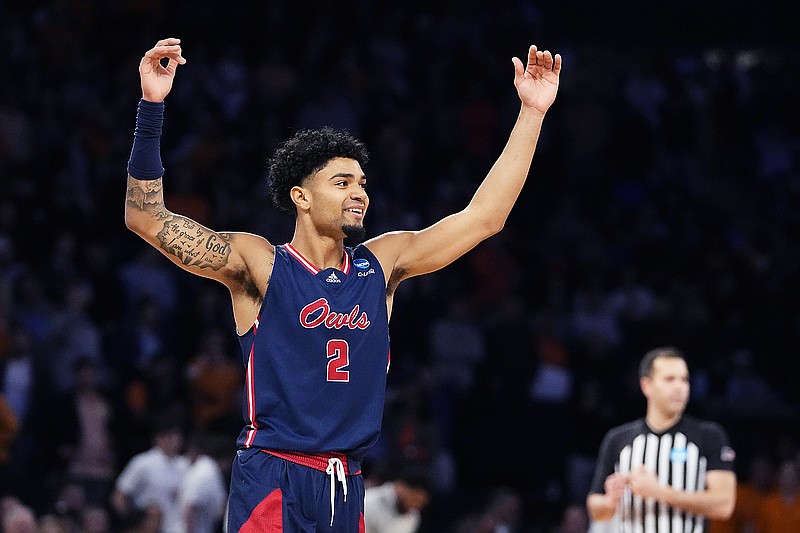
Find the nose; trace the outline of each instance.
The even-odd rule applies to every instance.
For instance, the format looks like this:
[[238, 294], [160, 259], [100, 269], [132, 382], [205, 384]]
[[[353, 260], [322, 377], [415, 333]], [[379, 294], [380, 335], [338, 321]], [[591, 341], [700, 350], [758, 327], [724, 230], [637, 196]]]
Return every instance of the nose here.
[[351, 193], [351, 198], [360, 201], [365, 202], [368, 197], [366, 190], [361, 187], [355, 187]]

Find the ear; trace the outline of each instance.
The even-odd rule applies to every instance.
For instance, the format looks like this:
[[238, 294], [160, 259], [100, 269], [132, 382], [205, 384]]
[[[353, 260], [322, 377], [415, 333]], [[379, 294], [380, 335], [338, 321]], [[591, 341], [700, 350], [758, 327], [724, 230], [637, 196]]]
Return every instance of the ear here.
[[646, 377], [641, 377], [639, 382], [640, 384], [640, 388], [644, 396], [647, 398], [649, 397], [650, 379], [649, 377], [645, 376]]
[[308, 210], [310, 204], [309, 191], [300, 186], [294, 186], [290, 191], [290, 196], [293, 202], [299, 209], [304, 210]]

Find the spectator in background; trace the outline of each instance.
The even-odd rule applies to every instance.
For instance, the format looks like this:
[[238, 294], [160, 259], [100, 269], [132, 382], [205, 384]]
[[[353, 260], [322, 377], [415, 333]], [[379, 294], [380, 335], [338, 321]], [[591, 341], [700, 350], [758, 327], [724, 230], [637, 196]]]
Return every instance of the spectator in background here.
[[751, 460], [748, 471], [749, 473], [746, 479], [737, 484], [737, 492], [736, 501], [732, 516], [727, 520], [714, 520], [709, 522], [709, 533], [754, 533], [759, 511], [765, 498], [773, 492], [775, 480], [775, 469], [771, 460], [764, 456], [756, 456]]
[[40, 517], [37, 522], [36, 533], [69, 533], [75, 530], [71, 523], [67, 522], [62, 518], [52, 514], [48, 514]]
[[8, 465], [11, 454], [10, 448], [19, 431], [19, 424], [3, 394], [0, 392], [0, 496], [6, 495], [10, 487], [10, 482], [8, 470]]
[[111, 503], [114, 510], [126, 523], [140, 512], [145, 512], [149, 517], [153, 511], [147, 511], [150, 505], [156, 505], [163, 520], [161, 529], [162, 533], [182, 533], [180, 510], [178, 506], [178, 495], [189, 465], [188, 459], [181, 454], [184, 442], [184, 431], [178, 418], [169, 412], [158, 419], [153, 432], [153, 448], [136, 455], [130, 460], [116, 479], [116, 483], [111, 495]]
[[575, 293], [571, 318], [576, 334], [580, 339], [585, 350], [593, 356], [603, 361], [612, 361], [622, 340], [622, 332], [615, 307], [610, 303], [610, 299], [598, 281], [590, 280], [587, 286]]
[[83, 359], [92, 359], [98, 379], [102, 379], [105, 373], [99, 328], [90, 316], [88, 310], [94, 298], [92, 285], [86, 280], [68, 280], [62, 289], [63, 301], [55, 314], [50, 335], [44, 351], [48, 393], [55, 396], [67, 394], [76, 388], [76, 363]]
[[464, 400], [474, 388], [476, 379], [476, 367], [486, 358], [486, 347], [485, 332], [479, 319], [474, 305], [466, 296], [459, 296], [449, 303], [445, 314], [434, 321], [431, 327], [429, 343], [437, 384], [432, 389], [432, 409], [434, 414], [435, 426], [439, 434], [439, 441], [445, 449], [450, 450], [455, 444], [457, 411]]
[[[18, 277], [24, 269], [23, 265], [17, 260], [14, 241], [0, 230], [0, 326], [7, 324], [12, 314], [14, 301], [13, 292], [13, 288]], [[0, 340], [2, 340], [4, 331], [0, 327]], [[0, 354], [3, 350], [3, 346], [0, 342]]]
[[374, 487], [368, 487], [365, 492], [364, 509], [365, 533], [415, 533], [420, 526], [422, 510], [428, 505], [431, 493], [431, 482], [428, 471], [424, 467], [416, 465], [405, 465], [400, 467], [400, 471], [395, 474], [392, 479]]
[[800, 467], [794, 459], [787, 459], [779, 464], [776, 477], [776, 487], [770, 494], [763, 499], [757, 513], [755, 532], [760, 533], [795, 533], [800, 532]]
[[[44, 396], [47, 402], [44, 408], [39, 408], [36, 441], [40, 446], [38, 463], [44, 463], [45, 479], [51, 486], [58, 487], [67, 482], [74, 482], [80, 486], [86, 499], [93, 504], [105, 504], [116, 473], [115, 455], [109, 427], [113, 418], [110, 399], [99, 383], [98, 361], [94, 357], [86, 356], [74, 360], [70, 373], [75, 384], [67, 390], [56, 394]], [[48, 424], [44, 422], [45, 416], [40, 412], [45, 410], [52, 419]]]
[[589, 529], [589, 520], [585, 505], [575, 503], [566, 506], [563, 510], [559, 524], [551, 533], [586, 533]]
[[195, 429], [214, 431], [223, 431], [228, 430], [235, 432], [241, 423], [241, 386], [243, 379], [240, 361], [236, 360], [228, 350], [225, 342], [227, 338], [219, 329], [213, 329], [203, 334], [200, 345], [195, 355], [188, 363], [186, 370], [186, 378]]
[[732, 369], [725, 388], [724, 397], [728, 404], [728, 408], [738, 416], [767, 417], [776, 417], [785, 416], [789, 408], [782, 399], [780, 395], [764, 376], [758, 372], [754, 365], [754, 356], [750, 350], [740, 349], [732, 353], [729, 359]]
[[58, 490], [55, 502], [51, 508], [45, 508], [44, 512], [46, 516], [57, 517], [59, 522], [70, 531], [78, 529], [81, 522], [81, 516], [86, 507], [86, 495], [83, 486], [68, 480], [62, 483]]
[[499, 488], [494, 490], [488, 505], [486, 514], [491, 517], [493, 525], [492, 533], [522, 533], [523, 501], [521, 495], [514, 490], [507, 488]]
[[165, 518], [161, 507], [156, 503], [152, 503], [141, 509], [135, 509], [125, 516], [120, 526], [121, 533], [163, 533], [165, 530]]
[[22, 328], [12, 325], [9, 329], [8, 345], [5, 358], [2, 362], [2, 374], [0, 374], [0, 387], [9, 406], [21, 427], [25, 427], [31, 407], [34, 401], [33, 395], [36, 378], [34, 362], [33, 341], [30, 335]]
[[166, 267], [159, 258], [159, 254], [150, 248], [139, 249], [139, 255], [132, 261], [124, 265], [119, 272], [119, 276], [123, 289], [124, 298], [123, 303], [126, 307], [127, 317], [135, 316], [141, 301], [148, 301], [157, 308], [156, 313], [162, 316], [171, 313], [176, 307], [178, 298], [177, 291], [173, 270]]
[[167, 344], [163, 323], [164, 318], [163, 311], [156, 300], [150, 296], [142, 296], [133, 306], [130, 317], [123, 321], [122, 327], [114, 333], [110, 360], [117, 370], [119, 381], [126, 384], [138, 377], [144, 376], [152, 362], [165, 351]]
[[37, 529], [37, 519], [35, 514], [31, 508], [21, 503], [16, 504], [4, 507], [2, 518], [3, 533], [36, 533]]
[[87, 503], [91, 505], [101, 505], [106, 502], [114, 481], [116, 470], [116, 460], [110, 427], [114, 415], [113, 406], [107, 393], [99, 384], [98, 368], [92, 359], [85, 358], [75, 362], [75, 372], [77, 384], [73, 393], [64, 398], [64, 406], [72, 416], [68, 418], [78, 429], [75, 449], [70, 451], [67, 471], [70, 478], [82, 486], [85, 492]]
[[17, 430], [13, 440], [7, 443], [9, 455], [5, 470], [7, 483], [0, 483], [0, 492], [7, 492], [20, 496], [27, 496], [35, 492], [41, 493], [41, 488], [34, 485], [34, 479], [41, 478], [45, 473], [38, 458], [41, 446], [37, 437], [37, 410], [35, 406], [37, 398], [37, 376], [34, 349], [34, 340], [27, 330], [19, 326], [12, 326], [9, 337], [9, 344], [5, 360], [0, 362], [0, 389], [16, 421]]
[[[29, 270], [24, 270], [16, 277], [15, 292], [15, 315], [14, 319], [21, 329], [27, 332], [32, 340], [39, 342], [50, 337], [55, 321], [57, 307], [46, 292], [44, 282], [33, 272]], [[42, 373], [50, 369], [41, 369]]]
[[203, 433], [194, 433], [187, 446], [186, 456], [190, 463], [179, 490], [178, 503], [185, 533], [215, 533], [222, 530], [222, 521], [226, 506], [230, 470], [235, 450], [228, 436]]
[[147, 383], [141, 378], [136, 378], [121, 387], [115, 406], [116, 418], [112, 426], [112, 437], [115, 447], [118, 465], [124, 465], [135, 455], [149, 448], [152, 444], [151, 436], [154, 413], [159, 412], [151, 406], [151, 392]]
[[105, 506], [88, 506], [83, 512], [81, 516], [81, 533], [111, 533], [111, 522], [108, 510]]

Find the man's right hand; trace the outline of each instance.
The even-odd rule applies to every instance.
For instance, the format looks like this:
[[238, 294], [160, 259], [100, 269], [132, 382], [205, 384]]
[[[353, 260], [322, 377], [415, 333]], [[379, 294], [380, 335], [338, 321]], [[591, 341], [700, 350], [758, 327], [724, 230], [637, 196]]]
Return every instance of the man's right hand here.
[[629, 483], [629, 479], [628, 476], [618, 473], [614, 473], [607, 477], [604, 486], [606, 495], [614, 502], [614, 507], [618, 503]]
[[[186, 60], [181, 55], [180, 39], [170, 38], [158, 41], [154, 47], [146, 52], [139, 65], [143, 99], [152, 102], [161, 102], [171, 90], [177, 66], [185, 64]], [[165, 57], [169, 60], [165, 67], [161, 62]]]
[[613, 518], [617, 510], [620, 501], [629, 483], [628, 476], [620, 473], [613, 473], [606, 478], [604, 485], [605, 493], [591, 493], [587, 498], [587, 509], [592, 520], [597, 521], [606, 521]]

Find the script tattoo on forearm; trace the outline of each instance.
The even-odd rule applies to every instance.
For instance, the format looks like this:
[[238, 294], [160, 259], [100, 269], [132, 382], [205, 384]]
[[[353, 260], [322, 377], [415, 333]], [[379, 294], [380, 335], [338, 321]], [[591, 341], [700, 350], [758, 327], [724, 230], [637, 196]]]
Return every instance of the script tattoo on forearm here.
[[157, 238], [166, 252], [176, 256], [184, 264], [188, 266], [195, 266], [202, 269], [209, 268], [215, 271], [221, 268], [227, 264], [230, 252], [230, 233], [215, 233], [208, 230], [189, 218], [181, 216], [175, 216], [165, 221], [163, 229], [158, 233]]

